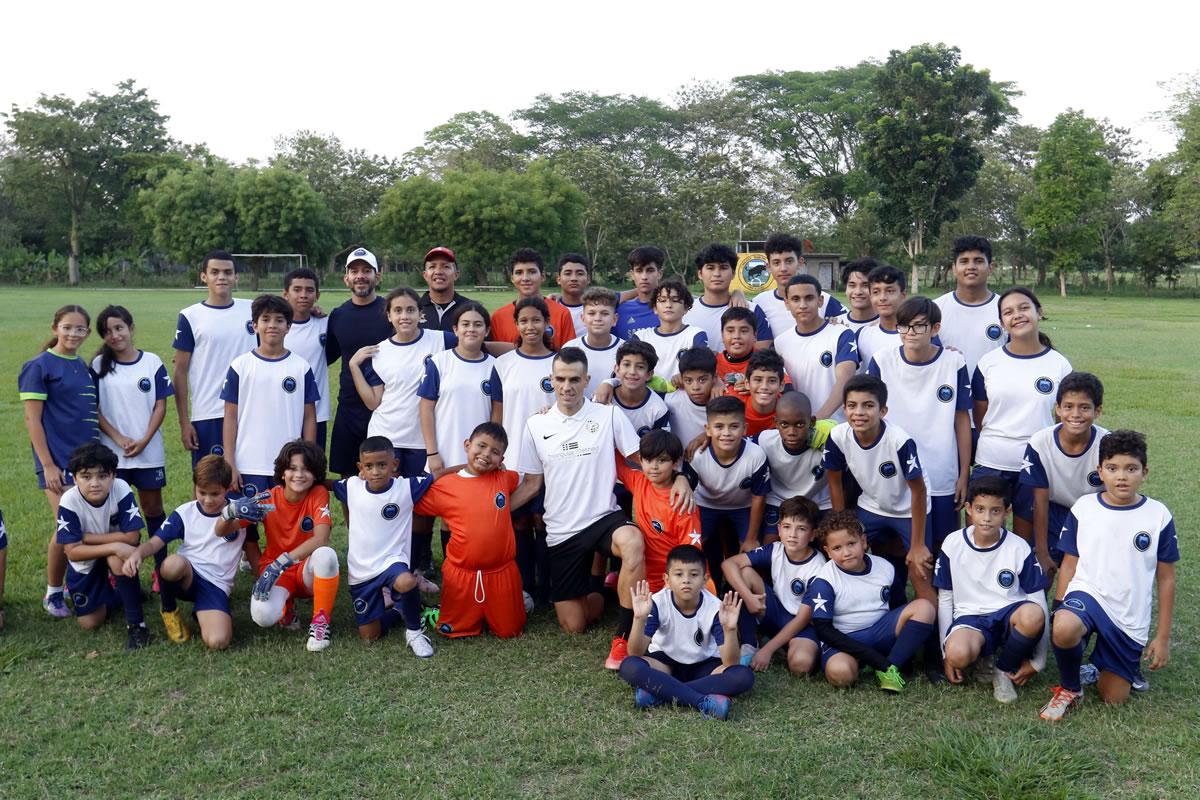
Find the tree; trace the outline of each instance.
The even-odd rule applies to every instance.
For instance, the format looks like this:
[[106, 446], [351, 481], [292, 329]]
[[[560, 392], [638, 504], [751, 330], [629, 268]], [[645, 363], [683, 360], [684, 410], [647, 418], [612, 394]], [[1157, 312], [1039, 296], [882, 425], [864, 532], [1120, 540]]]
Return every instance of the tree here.
[[818, 72], [777, 72], [740, 76], [734, 79], [735, 98], [745, 107], [739, 111], [745, 118], [745, 132], [763, 149], [781, 161], [783, 167], [809, 190], [810, 195], [821, 202], [839, 224], [846, 223], [867, 191], [868, 180], [862, 168], [860, 156], [863, 123], [875, 105], [875, 79], [881, 68], [877, 63], [864, 62], [854, 67]]
[[1168, 219], [1164, 210], [1174, 195], [1178, 179], [1174, 173], [1170, 157], [1151, 162], [1144, 171], [1137, 196], [1137, 215], [1129, 226], [1124, 248], [1130, 260], [1136, 265], [1140, 278], [1149, 291], [1159, 280], [1176, 281], [1183, 263], [1177, 250], [1175, 227]]
[[1101, 125], [1105, 144], [1103, 153], [1110, 166], [1111, 177], [1106, 188], [1103, 204], [1098, 208], [1097, 229], [1105, 271], [1106, 292], [1111, 293], [1115, 284], [1113, 253], [1126, 233], [1135, 213], [1137, 200], [1142, 187], [1142, 167], [1135, 155], [1135, 143], [1128, 129], [1120, 128], [1106, 122]]
[[63, 199], [69, 227], [69, 281], [73, 286], [79, 283], [80, 236], [82, 222], [88, 209], [96, 206], [115, 209], [135, 190], [149, 163], [145, 156], [166, 152], [170, 144], [165, 129], [166, 117], [158, 113], [158, 104], [130, 80], [118, 83], [116, 92], [110, 95], [91, 92], [86, 100], [78, 102], [61, 95], [41, 96], [31, 108], [22, 109], [14, 105], [6, 117], [13, 145], [19, 156], [38, 166], [45, 184], [53, 187]]
[[332, 254], [337, 245], [335, 224], [328, 207], [303, 176], [280, 167], [257, 169], [248, 167], [237, 170], [233, 186], [232, 209], [236, 222], [234, 240], [239, 248], [250, 252], [273, 253], [305, 253], [314, 261], [322, 261]]
[[531, 137], [521, 135], [507, 122], [492, 112], [478, 111], [457, 113], [446, 122], [426, 132], [424, 144], [406, 153], [403, 159], [403, 171], [405, 175], [427, 175], [436, 179], [447, 171], [461, 171], [474, 167], [493, 171], [522, 170], [531, 158], [530, 148], [535, 144]]
[[1112, 167], [1105, 155], [1106, 143], [1101, 125], [1080, 112], [1069, 110], [1059, 115], [1043, 136], [1033, 174], [1033, 193], [1022, 203], [1022, 213], [1027, 225], [1033, 230], [1033, 242], [1049, 254], [1051, 266], [1058, 271], [1061, 295], [1066, 296], [1066, 275], [1072, 269], [1080, 269], [1097, 250], [1101, 216], [1112, 175]]
[[234, 212], [235, 170], [218, 160], [207, 163], [191, 162], [182, 168], [168, 171], [152, 186], [140, 191], [137, 202], [148, 230], [148, 239], [154, 248], [180, 263], [196, 263], [210, 250], [231, 247], [236, 240], [237, 220]]
[[995, 130], [1012, 111], [1008, 98], [1015, 92], [1006, 84], [992, 82], [988, 71], [961, 64], [959, 48], [923, 43], [904, 52], [893, 51], [874, 79], [877, 105], [863, 125], [863, 162], [866, 174], [875, 182], [880, 200], [876, 210], [885, 229], [904, 240], [912, 270], [910, 292], [918, 291], [917, 257], [923, 253], [925, 240], [936, 238], [943, 223], [955, 217], [957, 201], [973, 186], [984, 160], [978, 144]]
[[1170, 156], [1171, 167], [1177, 176], [1170, 197], [1166, 202], [1163, 209], [1164, 216], [1174, 232], [1176, 254], [1183, 260], [1200, 260], [1200, 98], [1183, 109], [1176, 118], [1176, 123], [1181, 135], [1176, 151]]

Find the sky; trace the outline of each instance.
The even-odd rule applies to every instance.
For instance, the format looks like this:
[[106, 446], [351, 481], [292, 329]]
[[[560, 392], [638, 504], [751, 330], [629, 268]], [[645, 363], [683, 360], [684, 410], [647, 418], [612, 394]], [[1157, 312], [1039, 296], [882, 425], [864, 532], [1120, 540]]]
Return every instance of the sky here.
[[677, 88], [694, 80], [725, 81], [735, 76], [774, 70], [823, 70], [875, 59], [926, 41], [959, 46], [965, 63], [990, 70], [993, 80], [1014, 82], [1025, 95], [1015, 100], [1024, 123], [1046, 127], [1063, 109], [1074, 108], [1132, 129], [1144, 155], [1161, 155], [1173, 149], [1176, 135], [1153, 117], [1171, 102], [1161, 82], [1200, 72], [1200, 54], [1194, 39], [1200, 8], [1185, 2], [1086, 3], [1016, 0], [1000, 3], [863, 1], [816, 4], [751, 0], [728, 2], [496, 2], [393, 3], [226, 0], [187, 3], [67, 2], [8, 4], [0, 14], [8, 33], [0, 50], [0, 110], [32, 104], [41, 93], [83, 98], [91, 90], [110, 91], [117, 82], [131, 77], [159, 103], [174, 139], [199, 144], [234, 162], [269, 158], [276, 137], [304, 129], [337, 135], [346, 146], [397, 158], [422, 142], [426, 131], [462, 111], [488, 110], [505, 117], [542, 95], [574, 90], [643, 95], [669, 101]]

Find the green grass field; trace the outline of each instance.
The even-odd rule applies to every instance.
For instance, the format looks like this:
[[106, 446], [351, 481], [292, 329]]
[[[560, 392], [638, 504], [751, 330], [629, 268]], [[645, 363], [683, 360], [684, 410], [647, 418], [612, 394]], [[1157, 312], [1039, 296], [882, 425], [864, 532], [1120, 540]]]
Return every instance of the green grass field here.
[[[1199, 599], [1190, 561], [1200, 511], [1191, 464], [1200, 440], [1200, 313], [1194, 301], [1047, 297], [1047, 331], [1076, 367], [1096, 372], [1107, 384], [1106, 427], [1136, 427], [1151, 438], [1151, 476], [1145, 489], [1173, 509], [1183, 548], [1171, 664], [1150, 677], [1152, 689], [1118, 709], [1103, 708], [1091, 693], [1082, 709], [1054, 729], [1036, 718], [1055, 678], [1040, 675], [1011, 708], [993, 702], [989, 686], [932, 687], [917, 678], [900, 697], [886, 696], [865, 683], [850, 691], [833, 691], [820, 679], [793, 679], [777, 664], [736, 705], [729, 723], [711, 723], [680, 709], [635, 713], [629, 688], [600, 667], [612, 632], [609, 620], [581, 638], [560, 634], [551, 614], [538, 613], [521, 640], [436, 641], [437, 657], [420, 663], [396, 637], [369, 646], [356, 640], [349, 598], [343, 589], [335, 615], [336, 643], [322, 655], [304, 652], [302, 634], [257, 629], [248, 617], [248, 576], [240, 576], [235, 593], [235, 641], [230, 651], [210, 655], [197, 639], [180, 647], [164, 639], [154, 598], [145, 607], [156, 642], [143, 652], [126, 654], [122, 624], [84, 633], [71, 621], [51, 621], [40, 608], [50, 523], [43, 495], [36, 489], [16, 386], [17, 371], [49, 335], [50, 315], [63, 302], [80, 302], [95, 314], [107, 302], [124, 303], [136, 316], [138, 345], [169, 360], [176, 311], [201, 297], [186, 291], [4, 289], [0, 339], [0, 371], [8, 382], [0, 401], [0, 442], [4, 455], [0, 497], [10, 538], [6, 592], [8, 628], [0, 637], [0, 797], [615, 797], [678, 798], [712, 797], [1195, 797], [1200, 790]], [[172, 508], [190, 497], [190, 478], [173, 408], [164, 427], [169, 455], [166, 506]], [[322, 305], [330, 309], [346, 296], [329, 292]], [[498, 294], [480, 298], [493, 307], [510, 299]], [[344, 553], [346, 531], [338, 525], [334, 540]], [[94, 333], [84, 348], [89, 356], [99, 342]]]

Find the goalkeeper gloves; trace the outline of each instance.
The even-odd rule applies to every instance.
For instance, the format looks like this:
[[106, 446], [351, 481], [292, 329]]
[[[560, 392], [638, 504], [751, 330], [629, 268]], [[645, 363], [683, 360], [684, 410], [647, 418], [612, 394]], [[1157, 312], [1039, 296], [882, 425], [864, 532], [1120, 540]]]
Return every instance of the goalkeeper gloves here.
[[267, 601], [272, 588], [284, 571], [295, 563], [286, 551], [268, 565], [256, 581], [252, 591], [252, 599], [260, 601]]
[[236, 519], [247, 520], [253, 522], [259, 522], [271, 511], [275, 509], [275, 505], [263, 502], [270, 498], [270, 492], [264, 492], [252, 497], [237, 498], [230, 501], [221, 512], [221, 518], [228, 521]]

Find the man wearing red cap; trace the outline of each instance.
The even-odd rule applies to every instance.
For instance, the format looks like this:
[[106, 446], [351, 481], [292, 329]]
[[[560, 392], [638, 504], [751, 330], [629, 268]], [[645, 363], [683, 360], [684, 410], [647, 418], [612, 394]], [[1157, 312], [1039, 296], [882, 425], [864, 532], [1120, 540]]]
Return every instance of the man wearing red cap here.
[[459, 273], [454, 252], [448, 247], [438, 246], [431, 249], [424, 257], [423, 277], [429, 289], [421, 297], [418, 304], [420, 314], [420, 327], [429, 329], [451, 330], [455, 310], [470, 298], [456, 292], [455, 283]]

